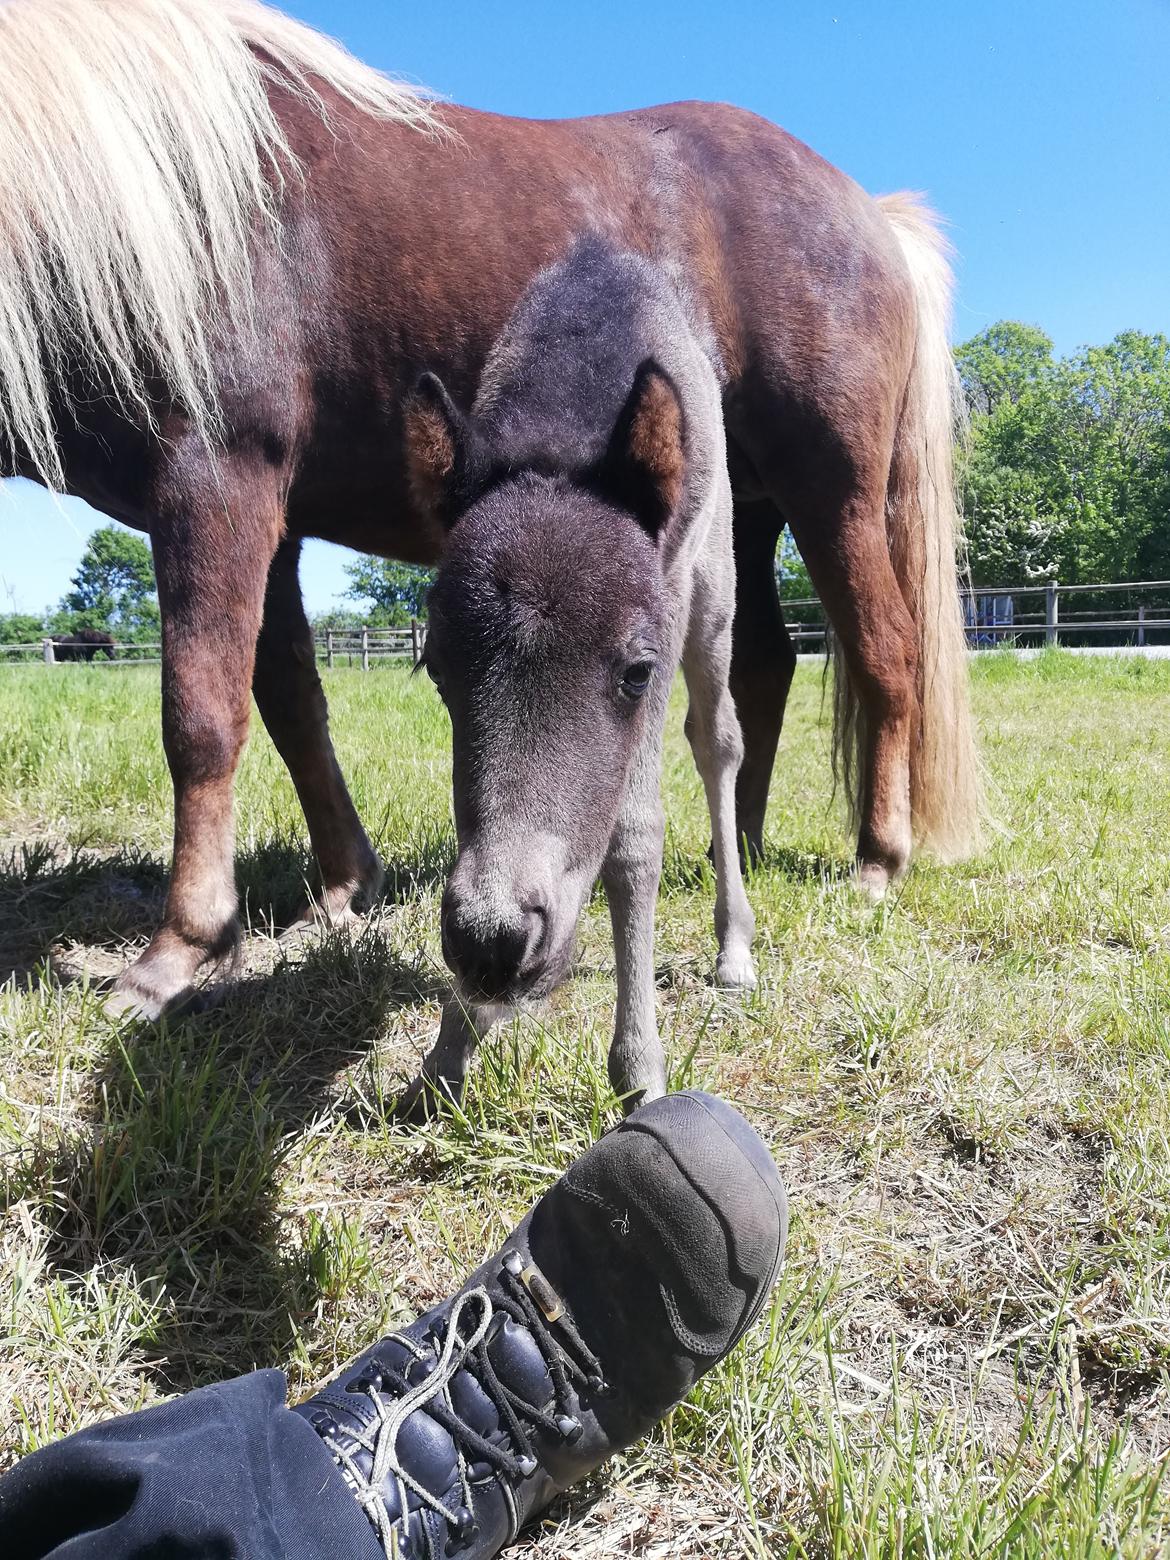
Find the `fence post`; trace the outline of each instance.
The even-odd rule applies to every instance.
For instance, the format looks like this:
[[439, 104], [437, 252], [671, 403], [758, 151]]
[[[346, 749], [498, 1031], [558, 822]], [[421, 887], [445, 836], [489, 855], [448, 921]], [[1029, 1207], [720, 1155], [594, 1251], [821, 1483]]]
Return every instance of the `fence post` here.
[[1046, 586], [1046, 612], [1045, 643], [1050, 646], [1059, 644], [1059, 618], [1058, 595], [1059, 586], [1057, 580], [1051, 580]]
[[43, 641], [43, 658], [45, 663], [49, 665], [54, 665], [56, 660], [53, 639], [46, 637]]
[[327, 653], [326, 657], [327, 667], [332, 670], [334, 666], [334, 636], [332, 631], [327, 631], [327, 643], [326, 647]]
[[1139, 605], [1137, 613], [1138, 622], [1137, 643], [1139, 647], [1144, 647], [1146, 643], [1146, 635], [1145, 624], [1146, 612], [1145, 603]]
[[412, 616], [411, 621], [412, 650], [413, 664], [417, 666], [421, 658], [421, 651], [419, 625], [418, 620]]
[[361, 633], [361, 669], [365, 672], [369, 672], [369, 639], [368, 628], [363, 626]]

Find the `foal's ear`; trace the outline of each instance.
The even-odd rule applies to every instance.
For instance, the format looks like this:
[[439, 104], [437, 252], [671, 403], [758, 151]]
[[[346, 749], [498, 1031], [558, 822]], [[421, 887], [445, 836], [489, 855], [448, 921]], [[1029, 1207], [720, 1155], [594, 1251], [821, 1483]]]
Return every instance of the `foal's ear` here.
[[657, 538], [682, 501], [685, 473], [685, 426], [681, 400], [672, 378], [652, 359], [645, 359], [638, 368], [632, 388], [612, 435], [603, 470], [606, 483], [625, 506], [632, 508], [649, 533]]
[[404, 435], [407, 476], [414, 499], [425, 512], [448, 518], [448, 501], [456, 484], [465, 475], [474, 438], [470, 420], [457, 408], [441, 380], [433, 373], [424, 373], [404, 407]]

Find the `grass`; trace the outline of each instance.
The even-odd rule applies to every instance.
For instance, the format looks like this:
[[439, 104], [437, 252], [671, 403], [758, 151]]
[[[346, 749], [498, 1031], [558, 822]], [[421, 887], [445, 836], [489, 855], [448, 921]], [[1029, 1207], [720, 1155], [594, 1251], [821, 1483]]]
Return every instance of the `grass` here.
[[[975, 699], [1001, 827], [980, 859], [953, 869], [918, 866], [883, 908], [866, 908], [840, 878], [849, 853], [830, 790], [819, 670], [800, 668], [774, 784], [767, 859], [752, 877], [762, 987], [746, 1002], [715, 991], [706, 820], [674, 709], [666, 780], [670, 826], [659, 926], [660, 1015], [675, 1081], [718, 1089], [746, 1110], [782, 1162], [793, 1204], [789, 1261], [772, 1307], [751, 1338], [650, 1441], [577, 1493], [520, 1549], [534, 1556], [1155, 1556], [1170, 1546], [1170, 774], [1170, 664], [1050, 655], [1027, 663], [992, 654], [974, 666]], [[158, 730], [158, 675], [146, 669], [6, 668], [0, 682], [0, 1028], [0, 1461], [99, 1418], [252, 1366], [281, 1365], [303, 1394], [347, 1356], [445, 1292], [616, 1113], [603, 1066], [613, 1008], [612, 949], [600, 899], [585, 917], [578, 972], [542, 1019], [520, 1019], [484, 1046], [463, 1114], [416, 1133], [389, 1126], [386, 1109], [426, 1045], [439, 1013], [438, 893], [451, 857], [446, 720], [429, 685], [393, 670], [329, 676], [334, 734], [358, 804], [390, 868], [388, 895], [357, 940], [332, 939], [284, 961], [266, 933], [294, 910], [307, 865], [293, 790], [264, 734], [254, 734], [239, 783], [240, 875], [252, 930], [249, 971], [225, 1006], [151, 1029], [119, 1031], [72, 969], [114, 967], [155, 923], [165, 881], [170, 794]]]

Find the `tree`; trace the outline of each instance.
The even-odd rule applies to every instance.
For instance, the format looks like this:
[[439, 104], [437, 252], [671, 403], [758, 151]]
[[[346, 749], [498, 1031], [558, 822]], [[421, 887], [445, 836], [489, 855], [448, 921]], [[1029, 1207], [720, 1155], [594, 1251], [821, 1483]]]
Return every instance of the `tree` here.
[[45, 635], [44, 620], [40, 617], [32, 614], [17, 612], [12, 612], [0, 615], [0, 644], [31, 644], [40, 641]]
[[433, 579], [433, 571], [414, 565], [363, 555], [344, 567], [351, 584], [345, 593], [350, 599], [371, 602], [379, 616], [392, 625], [425, 615], [426, 596]]
[[1054, 360], [1048, 338], [1033, 328], [1005, 321], [955, 351], [971, 414], [971, 437], [959, 465], [972, 574], [977, 585], [1014, 584], [1055, 576], [1071, 584], [1146, 578], [1170, 572], [1170, 344], [1164, 336], [1126, 331], [1103, 347], [1086, 347], [1066, 359]]
[[780, 543], [776, 558], [776, 572], [779, 594], [782, 600], [793, 600], [805, 598], [813, 598], [815, 594], [810, 577], [787, 527], [781, 534]]
[[149, 545], [140, 536], [112, 523], [97, 529], [91, 536], [55, 623], [67, 620], [62, 626], [98, 628], [133, 636], [158, 631], [159, 617], [153, 562]]
[[1001, 321], [955, 349], [956, 363], [971, 412], [990, 416], [1006, 401], [1014, 405], [1043, 381], [1052, 368], [1052, 340], [1037, 327], [1013, 321]]

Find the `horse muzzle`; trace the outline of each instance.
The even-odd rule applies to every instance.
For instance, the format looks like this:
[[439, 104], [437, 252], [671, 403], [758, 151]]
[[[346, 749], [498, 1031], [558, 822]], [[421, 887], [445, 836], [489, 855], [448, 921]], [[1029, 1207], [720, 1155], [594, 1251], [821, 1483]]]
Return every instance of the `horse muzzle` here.
[[549, 885], [532, 881], [517, 885], [498, 872], [478, 872], [473, 862], [461, 857], [444, 894], [442, 909], [442, 944], [444, 957], [468, 999], [484, 1003], [515, 1003], [547, 996], [563, 977], [570, 960], [577, 915]]

